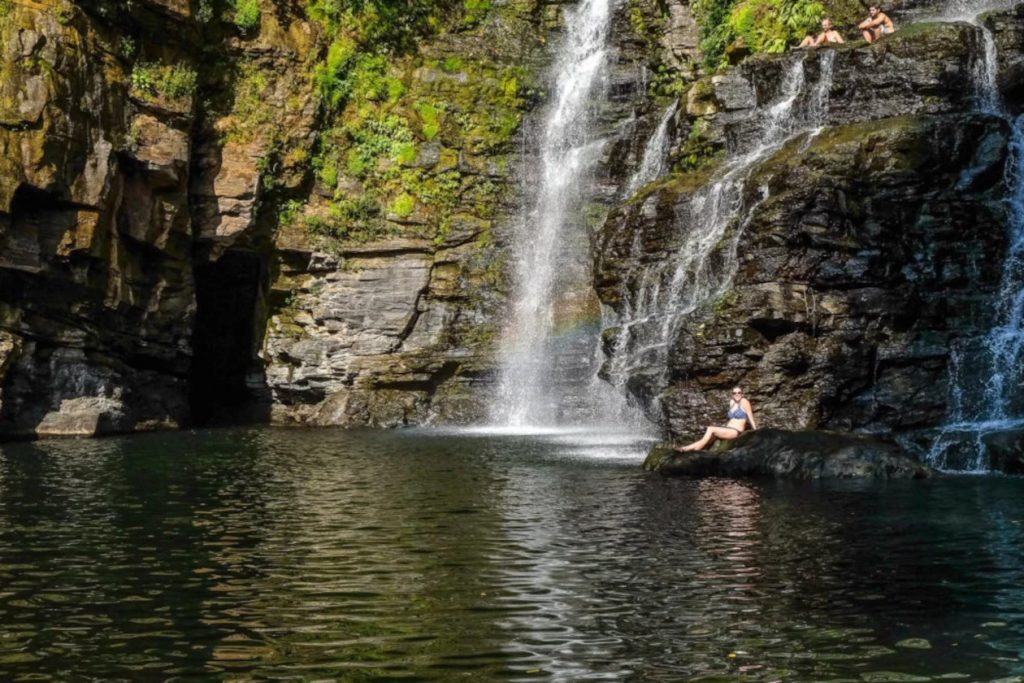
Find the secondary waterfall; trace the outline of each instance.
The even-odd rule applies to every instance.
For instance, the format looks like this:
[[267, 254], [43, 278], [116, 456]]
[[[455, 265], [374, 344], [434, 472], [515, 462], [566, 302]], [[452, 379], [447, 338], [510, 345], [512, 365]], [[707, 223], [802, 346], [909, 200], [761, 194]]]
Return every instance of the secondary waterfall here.
[[[665, 385], [669, 349], [687, 315], [725, 291], [736, 270], [736, 251], [742, 232], [743, 196], [747, 178], [755, 166], [797, 134], [821, 127], [827, 115], [832, 78], [833, 51], [824, 49], [819, 57], [818, 78], [812, 90], [807, 91], [804, 53], [795, 56], [776, 100], [753, 110], [756, 124], [749, 138], [751, 144], [725, 163], [715, 180], [690, 197], [687, 215], [679, 222], [684, 240], [669, 258], [640, 268], [629, 275], [613, 352], [605, 372], [613, 384], [622, 387], [633, 377], [644, 376], [647, 380], [648, 411], [657, 413], [658, 397]], [[796, 103], [805, 103], [801, 114]], [[639, 250], [639, 241], [632, 248]]]
[[539, 139], [539, 164], [517, 235], [514, 306], [502, 340], [500, 384], [491, 413], [494, 422], [514, 427], [560, 423], [593, 376], [593, 354], [600, 328], [600, 311], [593, 294], [590, 273], [589, 237], [580, 211], [585, 187], [601, 152], [602, 142], [592, 139], [592, 111], [601, 94], [606, 67], [608, 33], [614, 0], [581, 0], [576, 7], [565, 9], [565, 34], [552, 72], [553, 96], [545, 115]]
[[[1007, 428], [1018, 428], [1024, 425], [1024, 368], [1021, 363], [1024, 350], [1024, 114], [1013, 118], [1002, 102], [997, 83], [997, 54], [995, 42], [990, 30], [970, 17], [981, 32], [981, 48], [977, 54], [973, 76], [979, 111], [1005, 118], [1012, 128], [1004, 181], [1007, 191], [1006, 207], [1008, 228], [1008, 243], [999, 286], [994, 299], [994, 324], [979, 346], [951, 349], [948, 418], [927, 455], [929, 462], [939, 468], [975, 471], [985, 471], [988, 465], [985, 435]], [[973, 10], [993, 9], [991, 5]]]
[[640, 165], [629, 181], [625, 193], [627, 197], [632, 195], [641, 187], [657, 179], [664, 173], [669, 151], [670, 138], [669, 134], [670, 126], [678, 108], [679, 100], [677, 99], [668, 107], [645, 148]]

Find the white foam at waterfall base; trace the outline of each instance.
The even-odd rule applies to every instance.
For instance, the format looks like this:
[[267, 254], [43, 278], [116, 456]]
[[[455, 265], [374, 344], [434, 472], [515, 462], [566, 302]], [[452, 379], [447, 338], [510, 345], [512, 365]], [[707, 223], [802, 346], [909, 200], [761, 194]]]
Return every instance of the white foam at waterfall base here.
[[[756, 108], [752, 115], [757, 119], [748, 147], [726, 162], [714, 180], [692, 196], [686, 216], [679, 228], [684, 240], [670, 257], [627, 274], [624, 302], [608, 374], [614, 384], [624, 387], [631, 377], [641, 374], [649, 378], [651, 402], [647, 410], [655, 415], [659, 409], [657, 398], [665, 386], [669, 348], [690, 313], [721, 294], [728, 288], [737, 267], [736, 253], [744, 228], [742, 197], [749, 173], [762, 161], [796, 135], [812, 130], [819, 130], [827, 117], [834, 59], [834, 51], [824, 50], [818, 56], [818, 78], [811, 92], [806, 93], [805, 54], [794, 55], [776, 101]], [[638, 236], [633, 245], [633, 262], [638, 261], [640, 242]], [[794, 110], [797, 101], [807, 101], [806, 111], [800, 112]], [[754, 207], [746, 207], [748, 217]]]

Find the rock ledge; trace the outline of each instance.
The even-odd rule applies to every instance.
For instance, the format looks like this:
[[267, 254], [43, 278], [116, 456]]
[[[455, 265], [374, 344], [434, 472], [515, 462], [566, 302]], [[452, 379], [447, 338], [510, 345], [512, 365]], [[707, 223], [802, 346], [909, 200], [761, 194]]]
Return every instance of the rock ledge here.
[[757, 477], [803, 479], [848, 478], [881, 478], [894, 479], [925, 478], [932, 475], [933, 471], [907, 455], [897, 445], [866, 436], [812, 431], [797, 432], [774, 429], [761, 429], [745, 433], [721, 452], [680, 453], [663, 444], [654, 447], [645, 461], [644, 468], [670, 476], [711, 477]]

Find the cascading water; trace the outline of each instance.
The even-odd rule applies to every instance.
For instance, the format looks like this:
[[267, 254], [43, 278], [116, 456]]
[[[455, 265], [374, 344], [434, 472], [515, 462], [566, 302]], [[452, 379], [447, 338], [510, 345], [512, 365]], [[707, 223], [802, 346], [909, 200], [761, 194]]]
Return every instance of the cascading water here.
[[679, 101], [677, 98], [666, 110], [645, 149], [640, 165], [627, 184], [625, 195], [631, 197], [638, 189], [660, 177], [665, 170], [669, 150], [670, 138], [669, 133], [671, 124], [679, 105]]
[[[979, 111], [1005, 118], [1012, 128], [1004, 181], [1007, 191], [1008, 250], [1004, 261], [1000, 283], [994, 302], [994, 325], [977, 349], [953, 349], [950, 358], [950, 394], [947, 420], [927, 455], [928, 462], [939, 468], [972, 471], [985, 471], [988, 466], [986, 435], [999, 430], [1024, 427], [1024, 368], [1021, 361], [1024, 354], [1024, 114], [1013, 118], [1002, 103], [997, 82], [997, 50], [991, 31], [974, 18], [957, 15], [958, 19], [967, 19], [979, 27], [982, 47], [976, 57], [973, 76]], [[1002, 3], [972, 8], [953, 6], [956, 11], [976, 11], [1000, 8]], [[987, 378], [984, 382], [978, 382], [978, 377]]]
[[[743, 228], [741, 220], [742, 200], [747, 178], [756, 165], [794, 136], [821, 126], [827, 116], [834, 52], [825, 49], [819, 57], [819, 76], [813, 91], [805, 93], [805, 56], [800, 55], [795, 58], [782, 85], [780, 98], [768, 107], [757, 107], [752, 115], [757, 118], [754, 133], [748, 137], [754, 144], [726, 163], [715, 181], [708, 184], [689, 200], [687, 214], [681, 222], [685, 230], [683, 242], [669, 258], [640, 268], [629, 274], [624, 303], [607, 375], [614, 385], [623, 386], [633, 377], [646, 376], [649, 411], [657, 412], [657, 398], [665, 384], [669, 349], [687, 315], [725, 290], [736, 269], [736, 251]], [[804, 115], [797, 115], [795, 106], [802, 96], [807, 103]]]
[[602, 87], [607, 64], [608, 32], [615, 0], [581, 0], [576, 7], [565, 10], [565, 36], [553, 70], [554, 96], [546, 113], [539, 142], [540, 166], [517, 236], [514, 307], [503, 337], [500, 380], [496, 399], [491, 412], [495, 423], [512, 427], [565, 423], [568, 407], [586, 401], [589, 382], [594, 375], [593, 353], [600, 329], [599, 307], [592, 293], [588, 235], [580, 212], [584, 190], [601, 152], [603, 142], [592, 140], [592, 110]]

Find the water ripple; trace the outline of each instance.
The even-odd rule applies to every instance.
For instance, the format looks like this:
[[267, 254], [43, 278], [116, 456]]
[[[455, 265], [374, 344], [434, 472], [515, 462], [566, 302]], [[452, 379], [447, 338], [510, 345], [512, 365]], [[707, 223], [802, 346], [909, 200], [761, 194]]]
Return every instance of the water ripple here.
[[4, 678], [30, 680], [477, 680], [797, 681], [982, 680], [1024, 674], [1024, 480], [969, 478], [899, 484], [796, 486], [663, 479], [640, 471], [631, 443], [621, 443], [621, 457], [582, 456], [572, 439], [442, 433], [231, 430], [2, 446], [0, 450], [0, 668]]

